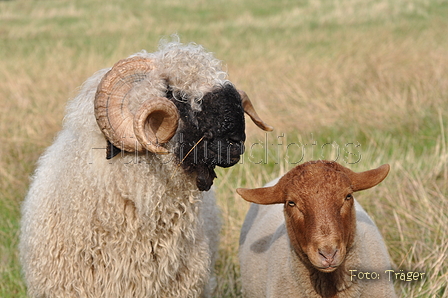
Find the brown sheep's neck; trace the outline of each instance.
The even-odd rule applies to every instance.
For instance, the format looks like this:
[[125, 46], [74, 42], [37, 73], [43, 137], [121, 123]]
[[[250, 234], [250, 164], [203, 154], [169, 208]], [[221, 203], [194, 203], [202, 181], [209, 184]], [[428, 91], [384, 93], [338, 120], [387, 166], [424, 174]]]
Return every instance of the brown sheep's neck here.
[[[347, 297], [355, 297], [359, 296], [361, 289], [357, 280], [351, 280], [350, 272], [349, 270], [357, 267], [361, 262], [354, 244], [347, 252], [345, 260], [335, 271], [328, 273], [321, 272], [311, 265], [305, 254], [299, 252], [291, 246], [291, 269], [294, 275], [297, 276], [297, 284], [303, 289], [307, 289], [306, 296], [309, 297], [340, 298]], [[345, 265], [350, 263], [349, 268]], [[304, 272], [308, 272], [308, 274], [304, 274]]]

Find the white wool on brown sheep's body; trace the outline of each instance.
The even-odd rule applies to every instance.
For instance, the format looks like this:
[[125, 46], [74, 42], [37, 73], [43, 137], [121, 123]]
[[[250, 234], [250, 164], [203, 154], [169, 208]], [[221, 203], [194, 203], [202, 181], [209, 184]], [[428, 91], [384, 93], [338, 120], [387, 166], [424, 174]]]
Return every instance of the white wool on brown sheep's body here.
[[[20, 249], [21, 261], [30, 297], [191, 297], [208, 296], [211, 289], [208, 283], [217, 250], [220, 225], [218, 211], [212, 191], [200, 192], [197, 188], [194, 175], [188, 175], [177, 164], [172, 154], [164, 155], [150, 154], [136, 158], [132, 153], [110, 160], [105, 159], [105, 139], [95, 120], [93, 103], [97, 86], [107, 70], [102, 70], [87, 80], [76, 97], [69, 103], [63, 128], [56, 139], [39, 160], [29, 192], [23, 204]], [[137, 53], [143, 56], [162, 55], [171, 63], [184, 59], [181, 54], [172, 56], [166, 53], [166, 48], [175, 47], [181, 52], [192, 52], [193, 59], [209, 59], [208, 63], [215, 65], [216, 73], [198, 70], [197, 81], [185, 89], [176, 85], [170, 69], [157, 68], [162, 72], [170, 74], [173, 91], [186, 90], [182, 95], [200, 108], [199, 103], [204, 84], [211, 86], [221, 82], [225, 73], [220, 71], [219, 61], [208, 54], [195, 55], [203, 50], [197, 46], [170, 43], [155, 54]], [[160, 80], [150, 83], [160, 88], [150, 88], [156, 94], [166, 88], [166, 82]], [[185, 65], [185, 73], [188, 77], [193, 71], [192, 66]]]
[[[248, 212], [241, 231], [239, 254], [244, 297], [252, 298], [267, 297], [288, 297], [295, 298], [322, 297], [316, 293], [315, 286], [325, 287], [325, 273], [314, 269], [311, 277], [310, 272], [294, 251], [290, 243], [285, 224], [284, 208], [283, 204], [267, 205], [251, 204]], [[359, 203], [355, 199], [355, 206], [357, 221], [356, 226], [355, 245], [347, 254], [340, 272], [338, 289], [340, 290], [337, 297], [395, 297], [393, 285], [386, 277], [385, 270], [391, 269], [390, 258], [381, 235], [375, 224]], [[351, 278], [351, 269], [361, 271], [361, 267], [365, 272], [375, 272], [382, 275], [381, 280], [372, 280]], [[276, 179], [265, 186], [274, 186], [279, 179]]]

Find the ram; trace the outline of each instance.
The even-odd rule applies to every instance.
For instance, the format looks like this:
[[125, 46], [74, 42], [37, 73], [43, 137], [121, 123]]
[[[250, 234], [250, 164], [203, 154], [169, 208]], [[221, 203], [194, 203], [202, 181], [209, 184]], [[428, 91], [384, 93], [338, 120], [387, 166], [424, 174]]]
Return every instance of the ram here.
[[[381, 182], [389, 173], [389, 166], [385, 165], [373, 170], [357, 173], [335, 162], [323, 161], [312, 161], [297, 166], [281, 178], [271, 183], [267, 187], [254, 189], [236, 189], [245, 200], [258, 204], [252, 204], [247, 215], [241, 231], [239, 256], [241, 269], [243, 293], [248, 297], [395, 297], [393, 285], [385, 275], [391, 264], [385, 244], [375, 224], [353, 197], [354, 192], [370, 188]], [[368, 272], [372, 278], [358, 278], [354, 272]]]
[[110, 69], [100, 71], [85, 82], [78, 94], [68, 105], [63, 127], [54, 142], [41, 157], [22, 208], [20, 255], [29, 295], [33, 297], [208, 297], [213, 289], [213, 264], [216, 257], [220, 224], [217, 208], [211, 186], [216, 175], [214, 171], [216, 166], [229, 167], [237, 163], [244, 147], [245, 133], [244, 110], [248, 113], [261, 128], [269, 130], [273, 129], [260, 120], [245, 93], [236, 89], [227, 79], [219, 61], [202, 47], [194, 44], [183, 44], [176, 40], [162, 43], [158, 51], [154, 53], [141, 52], [118, 62]]

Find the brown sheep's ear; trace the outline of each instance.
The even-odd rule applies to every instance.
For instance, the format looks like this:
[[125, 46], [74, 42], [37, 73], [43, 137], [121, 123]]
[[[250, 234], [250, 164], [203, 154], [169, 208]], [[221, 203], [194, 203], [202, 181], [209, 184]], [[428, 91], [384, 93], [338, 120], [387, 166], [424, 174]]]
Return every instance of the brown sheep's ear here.
[[253, 189], [241, 188], [237, 188], [236, 191], [244, 200], [254, 203], [266, 205], [271, 204], [284, 203], [284, 200], [282, 196], [282, 192], [277, 190], [276, 185], [271, 187], [257, 188]]
[[389, 173], [390, 167], [388, 164], [384, 164], [384, 165], [372, 170], [357, 173], [350, 171], [352, 173], [347, 173], [352, 182], [353, 191], [359, 191], [367, 189], [375, 186], [384, 180]]

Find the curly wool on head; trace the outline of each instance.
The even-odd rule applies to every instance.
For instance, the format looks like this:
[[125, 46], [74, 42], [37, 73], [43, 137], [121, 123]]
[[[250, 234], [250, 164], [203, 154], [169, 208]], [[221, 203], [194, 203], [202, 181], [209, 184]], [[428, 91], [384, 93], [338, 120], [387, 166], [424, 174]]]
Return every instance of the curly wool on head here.
[[162, 40], [159, 47], [159, 51], [152, 53], [147, 53], [145, 50], [133, 56], [145, 56], [155, 61], [155, 69], [154, 76], [164, 79], [166, 81], [160, 85], [158, 89], [164, 92], [169, 85], [176, 100], [188, 102], [194, 110], [200, 110], [200, 102], [204, 95], [216, 86], [222, 85], [228, 82], [226, 72], [222, 70], [222, 62], [214, 57], [212, 53], [208, 52], [200, 45], [193, 43], [185, 45], [179, 42], [178, 38], [174, 36], [172, 41]]

